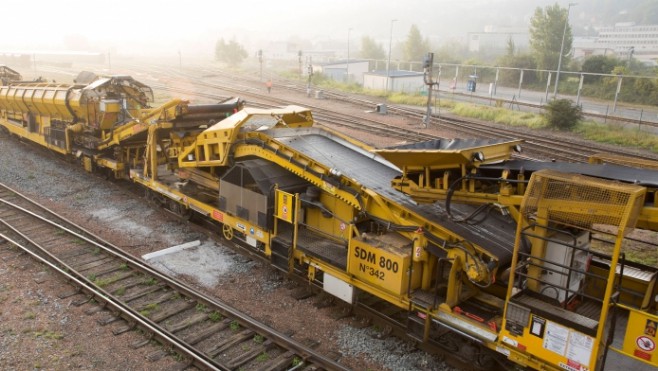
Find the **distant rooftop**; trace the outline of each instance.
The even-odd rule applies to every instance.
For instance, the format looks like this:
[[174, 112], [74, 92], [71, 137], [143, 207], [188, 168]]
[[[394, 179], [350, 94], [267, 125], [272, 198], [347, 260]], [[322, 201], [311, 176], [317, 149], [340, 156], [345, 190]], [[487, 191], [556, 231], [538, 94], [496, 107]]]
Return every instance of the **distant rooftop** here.
[[[421, 72], [402, 70], [390, 70], [388, 74], [388, 76], [393, 77], [402, 77], [417, 76], [421, 76], [424, 74]], [[383, 76], [387, 76], [387, 71], [385, 70], [375, 70], [377, 71], [372, 71], [367, 73], [367, 74], [372, 75]]]

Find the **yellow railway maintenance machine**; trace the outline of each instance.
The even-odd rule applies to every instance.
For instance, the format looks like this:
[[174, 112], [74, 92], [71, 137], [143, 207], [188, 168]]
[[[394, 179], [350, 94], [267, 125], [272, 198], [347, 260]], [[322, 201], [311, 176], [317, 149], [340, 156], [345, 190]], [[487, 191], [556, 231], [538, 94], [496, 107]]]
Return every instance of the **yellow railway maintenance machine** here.
[[[183, 217], [200, 215], [219, 224], [226, 239], [238, 239], [285, 272], [299, 275], [348, 303], [373, 297], [385, 305], [382, 311], [407, 324], [408, 336], [421, 343], [435, 343], [484, 368], [499, 360], [540, 369], [588, 370], [656, 365], [656, 268], [627, 261], [626, 256], [639, 249], [655, 249], [658, 226], [658, 172], [649, 168], [635, 168], [612, 164], [570, 164], [534, 162], [511, 159], [521, 142], [512, 140], [439, 140], [378, 150], [339, 133], [315, 127], [310, 110], [295, 106], [269, 110], [244, 108], [238, 99], [225, 104], [194, 106], [176, 99], [156, 108], [148, 108], [150, 89], [126, 76], [94, 77], [88, 85], [13, 83], [0, 87], [0, 127], [65, 155], [80, 157], [87, 170], [102, 169], [119, 178], [127, 176], [147, 189], [147, 195]], [[645, 230], [649, 237], [633, 232], [632, 228]]]
[[197, 212], [221, 224], [226, 239], [239, 239], [284, 271], [303, 275], [329, 293], [353, 304], [362, 292], [383, 300], [405, 311], [410, 336], [420, 342], [435, 342], [484, 367], [498, 356], [532, 368], [580, 370], [600, 368], [605, 359], [615, 365], [625, 361], [656, 363], [647, 340], [641, 353], [629, 348], [638, 337], [654, 340], [646, 335], [636, 335], [630, 324], [654, 319], [657, 269], [623, 260], [624, 236], [635, 226], [657, 231], [656, 194], [658, 174], [652, 170], [615, 165], [538, 163], [510, 159], [519, 148], [519, 141], [493, 140], [441, 140], [377, 150], [334, 131], [313, 127], [312, 113], [303, 107], [291, 106], [274, 110], [245, 109], [204, 130], [190, 132], [176, 131], [166, 123], [151, 126], [143, 163], [129, 173], [133, 180], [151, 189], [151, 196], [182, 215]]

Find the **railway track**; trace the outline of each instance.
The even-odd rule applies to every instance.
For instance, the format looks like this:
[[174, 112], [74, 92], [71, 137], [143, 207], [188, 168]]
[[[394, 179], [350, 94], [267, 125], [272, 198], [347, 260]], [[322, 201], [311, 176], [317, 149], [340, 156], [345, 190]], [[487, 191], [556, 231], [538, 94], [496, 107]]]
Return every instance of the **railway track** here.
[[149, 357], [154, 361], [172, 353], [184, 361], [182, 367], [217, 370], [252, 369], [256, 370], [317, 369], [341, 370], [347, 369], [335, 361], [315, 352], [312, 348], [296, 341], [288, 336], [258, 322], [226, 304], [204, 295], [167, 276], [160, 273], [141, 261], [71, 222], [53, 213], [8, 187], [0, 184], [0, 246], [19, 248], [65, 277], [75, 288], [59, 297], [75, 297], [74, 304], [99, 303], [86, 311], [90, 313], [107, 309], [111, 314], [98, 321], [102, 326], [117, 322], [112, 331], [116, 335], [138, 328], [148, 334], [144, 341], [132, 345], [139, 348], [154, 339], [163, 345], [163, 349]]

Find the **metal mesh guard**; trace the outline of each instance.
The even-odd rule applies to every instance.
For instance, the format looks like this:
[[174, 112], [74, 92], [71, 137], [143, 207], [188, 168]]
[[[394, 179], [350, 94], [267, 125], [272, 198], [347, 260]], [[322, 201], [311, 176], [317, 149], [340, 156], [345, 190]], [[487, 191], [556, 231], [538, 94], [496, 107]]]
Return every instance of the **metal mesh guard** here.
[[590, 229], [595, 224], [609, 225], [624, 228], [626, 233], [634, 228], [640, 211], [643, 205], [646, 189], [640, 186], [615, 182], [576, 174], [568, 174], [550, 170], [541, 170], [533, 174], [521, 206], [521, 211], [526, 218], [533, 216], [551, 221]]

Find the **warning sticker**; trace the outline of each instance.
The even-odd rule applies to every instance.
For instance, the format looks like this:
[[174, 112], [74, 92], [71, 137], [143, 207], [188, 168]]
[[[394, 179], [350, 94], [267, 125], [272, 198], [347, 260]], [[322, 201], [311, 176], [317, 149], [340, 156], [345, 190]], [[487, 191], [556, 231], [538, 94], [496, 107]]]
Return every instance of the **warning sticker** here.
[[652, 352], [655, 348], [655, 341], [650, 338], [646, 336], [639, 336], [636, 340], [636, 344], [638, 348], [646, 352]]
[[557, 324], [553, 322], [548, 321], [546, 325], [546, 330], [543, 345], [544, 348], [560, 355], [564, 356], [566, 352], [568, 338], [569, 336], [569, 329], [566, 327]]

